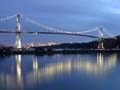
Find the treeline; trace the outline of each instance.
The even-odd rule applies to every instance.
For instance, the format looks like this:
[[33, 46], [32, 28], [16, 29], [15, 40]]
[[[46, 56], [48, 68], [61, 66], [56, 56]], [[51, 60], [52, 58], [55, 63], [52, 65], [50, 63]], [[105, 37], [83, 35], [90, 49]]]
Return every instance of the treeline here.
[[[99, 41], [98, 43], [97, 39], [96, 41], [92, 41], [87, 43], [65, 43], [57, 45], [48, 46], [44, 46], [41, 48], [45, 48], [58, 49], [94, 49], [98, 48]], [[119, 49], [120, 47], [120, 36], [116, 36], [115, 38], [108, 38], [103, 40], [104, 46], [104, 48], [109, 49], [115, 49], [113, 48]]]

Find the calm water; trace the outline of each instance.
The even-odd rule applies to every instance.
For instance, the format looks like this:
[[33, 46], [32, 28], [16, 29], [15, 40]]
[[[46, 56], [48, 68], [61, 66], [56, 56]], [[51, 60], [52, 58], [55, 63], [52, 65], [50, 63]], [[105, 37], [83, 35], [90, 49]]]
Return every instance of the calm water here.
[[0, 90], [120, 90], [120, 59], [119, 54], [115, 53], [107, 54], [102, 54], [98, 53], [100, 54], [84, 54], [68, 55], [64, 55], [60, 54], [49, 56], [46, 55], [42, 56], [28, 55], [30, 56], [25, 55], [21, 56], [21, 55], [12, 56], [8, 57], [1, 57], [0, 60]]

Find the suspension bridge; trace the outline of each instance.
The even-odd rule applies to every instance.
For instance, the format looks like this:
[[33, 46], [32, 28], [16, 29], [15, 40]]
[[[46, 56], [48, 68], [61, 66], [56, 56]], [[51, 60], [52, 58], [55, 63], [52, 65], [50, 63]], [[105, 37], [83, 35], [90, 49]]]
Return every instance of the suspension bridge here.
[[[105, 30], [104, 28], [100, 27], [99, 27], [89, 30], [78, 32], [65, 31], [63, 30], [57, 29], [47, 25], [45, 25], [35, 21], [35, 20], [27, 18], [20, 14], [15, 14], [17, 15], [8, 16], [10, 17], [1, 18], [0, 21], [1, 22], [11, 19], [16, 18], [16, 30], [0, 30], [0, 33], [15, 33], [16, 35], [16, 41], [15, 45], [16, 49], [21, 49], [22, 47], [21, 43], [20, 34], [37, 34], [35, 35], [42, 34], [54, 34], [67, 35], [71, 35], [83, 37], [94, 38], [98, 40], [99, 41], [98, 48], [99, 49], [104, 49], [104, 46], [103, 41], [104, 37], [103, 30]], [[48, 30], [49, 31], [40, 31], [42, 32], [38, 31], [40, 32], [36, 31], [21, 31], [21, 19], [23, 19], [28, 22], [32, 24], [34, 24], [40, 27], [41, 28]], [[98, 36], [86, 34], [87, 33], [93, 32], [96, 31], [98, 32]], [[106, 30], [105, 32], [112, 37], [113, 37], [111, 33], [110, 33]]]

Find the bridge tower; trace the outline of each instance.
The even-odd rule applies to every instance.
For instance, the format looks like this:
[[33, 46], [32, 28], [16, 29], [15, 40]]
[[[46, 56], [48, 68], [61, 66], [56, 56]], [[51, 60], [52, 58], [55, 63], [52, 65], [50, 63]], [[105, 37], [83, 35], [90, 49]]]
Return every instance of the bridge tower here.
[[98, 45], [98, 49], [104, 49], [103, 38], [103, 28], [101, 27], [99, 28], [99, 32]]
[[16, 25], [16, 48], [19, 49], [23, 46], [21, 46], [20, 33], [20, 28], [21, 30], [20, 25], [20, 14], [17, 14]]

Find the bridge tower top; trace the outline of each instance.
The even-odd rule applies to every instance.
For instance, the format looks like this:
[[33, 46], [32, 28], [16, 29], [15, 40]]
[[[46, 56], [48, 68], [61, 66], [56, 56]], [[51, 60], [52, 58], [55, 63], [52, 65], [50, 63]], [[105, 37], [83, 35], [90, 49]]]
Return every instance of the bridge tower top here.
[[16, 25], [16, 31], [19, 31], [19, 33], [21, 28], [20, 25], [20, 14], [17, 14]]
[[103, 28], [101, 27], [99, 27], [99, 38], [103, 38], [104, 37], [103, 32]]

